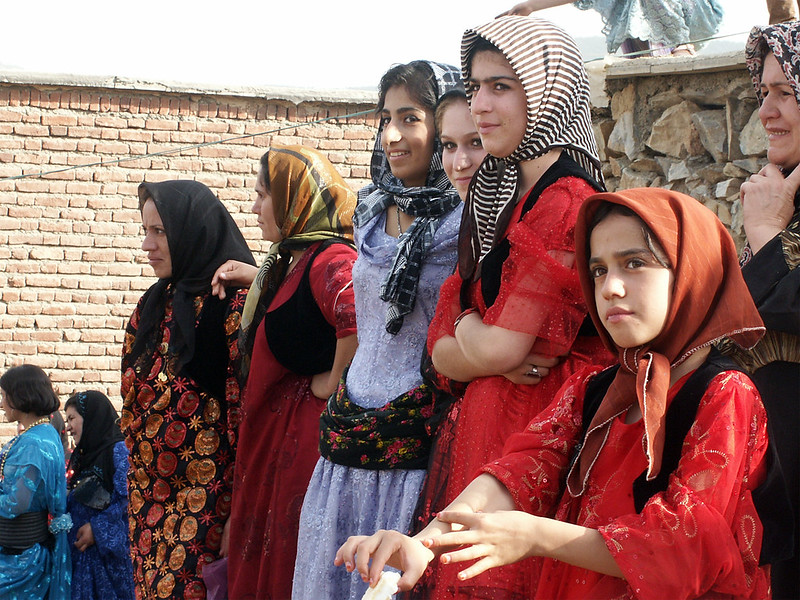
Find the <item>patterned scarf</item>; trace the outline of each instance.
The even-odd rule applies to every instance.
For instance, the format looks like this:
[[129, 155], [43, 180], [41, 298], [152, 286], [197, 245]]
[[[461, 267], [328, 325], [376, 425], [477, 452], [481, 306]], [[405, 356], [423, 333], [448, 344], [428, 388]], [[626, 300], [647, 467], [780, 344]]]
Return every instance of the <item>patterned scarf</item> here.
[[[381, 122], [374, 147], [371, 162], [372, 183], [359, 191], [354, 220], [355, 226], [362, 226], [394, 204], [404, 212], [415, 217], [411, 226], [400, 237], [392, 266], [381, 288], [381, 299], [389, 304], [386, 319], [386, 331], [392, 334], [398, 333], [403, 323], [404, 317], [414, 309], [419, 278], [427, 250], [431, 244], [441, 217], [447, 214], [460, 204], [460, 198], [445, 174], [441, 159], [441, 143], [437, 136], [425, 186], [408, 188], [393, 175], [382, 147], [381, 138], [383, 127]], [[424, 61], [432, 71], [435, 83], [437, 99], [450, 90], [462, 87], [458, 69], [449, 65]]]
[[[729, 234], [716, 215], [695, 199], [676, 192], [657, 188], [641, 188], [590, 196], [581, 207], [576, 226], [576, 258], [581, 285], [591, 316], [606, 347], [618, 356], [621, 365], [598, 410], [588, 427], [584, 443], [567, 479], [568, 489], [574, 497], [584, 492], [590, 471], [606, 440], [611, 423], [619, 413], [638, 402], [643, 416], [648, 464], [647, 481], [654, 479], [660, 471], [671, 369], [681, 364], [693, 353], [728, 336], [744, 349], [754, 346], [764, 333], [763, 324], [739, 269], [735, 246]], [[603, 200], [625, 206], [635, 212], [650, 229], [667, 256], [674, 273], [674, 284], [666, 322], [660, 333], [645, 345], [634, 348], [618, 348], [602, 324], [594, 298], [594, 283], [589, 270], [587, 253], [590, 223]]]
[[352, 218], [356, 200], [355, 194], [327, 158], [317, 150], [300, 146], [273, 146], [267, 153], [268, 170], [265, 174], [282, 240], [272, 245], [250, 288], [242, 315], [239, 342], [242, 353], [242, 377], [246, 379], [257, 329], [286, 273], [290, 258], [290, 251], [306, 248], [319, 241], [336, 238], [352, 242]]
[[479, 274], [478, 263], [502, 239], [518, 197], [519, 163], [536, 158], [555, 148], [561, 147], [602, 186], [603, 179], [591, 122], [589, 85], [580, 52], [572, 38], [561, 29], [542, 19], [531, 17], [505, 16], [479, 27], [467, 30], [463, 36], [461, 54], [463, 79], [469, 81], [473, 48], [480, 37], [489, 41], [501, 51], [521, 82], [527, 97], [527, 127], [521, 143], [509, 157], [500, 158], [488, 155], [476, 173], [462, 218], [459, 254], [459, 273], [465, 281]]

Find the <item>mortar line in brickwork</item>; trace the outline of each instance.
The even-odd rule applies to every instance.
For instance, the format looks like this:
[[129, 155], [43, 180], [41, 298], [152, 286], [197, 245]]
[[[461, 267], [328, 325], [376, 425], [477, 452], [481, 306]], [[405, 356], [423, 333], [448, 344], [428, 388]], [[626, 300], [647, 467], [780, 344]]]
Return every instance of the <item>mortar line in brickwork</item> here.
[[209, 146], [217, 145], [239, 140], [278, 133], [287, 130], [294, 129], [327, 122], [373, 114], [375, 110], [367, 110], [340, 116], [328, 117], [312, 121], [289, 125], [258, 133], [245, 134], [220, 140], [200, 143], [142, 155], [131, 156], [115, 159], [77, 165], [49, 171], [42, 171], [34, 173], [28, 173], [7, 177], [0, 178], [0, 183], [10, 181], [28, 178], [37, 178], [49, 175], [93, 167], [118, 165], [130, 161], [135, 161], [155, 157], [174, 154]]

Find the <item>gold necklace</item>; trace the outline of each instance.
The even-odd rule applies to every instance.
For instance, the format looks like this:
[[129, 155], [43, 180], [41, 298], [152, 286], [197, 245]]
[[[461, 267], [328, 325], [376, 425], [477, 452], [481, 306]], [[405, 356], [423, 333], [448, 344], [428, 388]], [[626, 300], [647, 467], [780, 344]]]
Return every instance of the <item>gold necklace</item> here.
[[22, 435], [37, 425], [48, 423], [50, 422], [50, 417], [42, 417], [35, 421], [21, 433], [14, 437], [7, 445], [0, 461], [0, 480], [4, 479], [4, 469], [7, 458], [11, 450]]

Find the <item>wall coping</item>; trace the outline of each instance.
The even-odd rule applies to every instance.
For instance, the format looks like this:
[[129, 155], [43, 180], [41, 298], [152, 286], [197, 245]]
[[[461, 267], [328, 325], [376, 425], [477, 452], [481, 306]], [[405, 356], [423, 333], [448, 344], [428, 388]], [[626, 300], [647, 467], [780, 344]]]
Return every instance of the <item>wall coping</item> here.
[[114, 76], [105, 76], [0, 70], [0, 83], [24, 85], [36, 85], [136, 91], [210, 95], [287, 101], [296, 104], [307, 102], [325, 102], [361, 104], [376, 104], [378, 93], [373, 90], [347, 89], [326, 89], [320, 90], [275, 86], [232, 86], [148, 79], [129, 78]]
[[699, 73], [713, 71], [721, 71], [740, 70], [746, 68], [744, 51], [731, 51], [731, 52], [683, 57], [640, 58], [632, 59], [609, 57], [605, 59], [605, 75], [607, 79], [614, 79], [672, 75]]

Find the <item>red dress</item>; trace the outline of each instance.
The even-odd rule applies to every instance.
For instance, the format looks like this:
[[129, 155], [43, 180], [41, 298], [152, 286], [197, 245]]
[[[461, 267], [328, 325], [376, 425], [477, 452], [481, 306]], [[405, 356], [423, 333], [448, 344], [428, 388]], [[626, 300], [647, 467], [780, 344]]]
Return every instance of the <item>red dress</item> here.
[[[299, 516], [306, 488], [319, 456], [318, 445], [319, 418], [326, 401], [315, 397], [310, 389], [311, 377], [293, 373], [278, 362], [269, 347], [262, 320], [255, 340], [249, 376], [244, 397], [242, 423], [240, 427], [230, 532], [229, 577], [229, 598], [290, 598], [295, 559]], [[345, 244], [333, 244], [316, 256], [308, 274], [312, 293], [325, 319], [336, 328], [337, 339], [356, 333], [351, 270], [357, 253]], [[312, 246], [282, 282], [268, 310], [273, 311], [290, 299], [297, 289], [316, 247]]]
[[[761, 542], [761, 525], [753, 504], [751, 491], [765, 478], [767, 440], [765, 411], [750, 379], [738, 372], [723, 372], [712, 380], [698, 406], [695, 422], [685, 440], [678, 468], [673, 472], [666, 490], [650, 497], [639, 515], [634, 511], [633, 482], [648, 465], [643, 446], [643, 420], [626, 425], [624, 412], [612, 422], [609, 435], [592, 470], [584, 493], [575, 498], [563, 489], [565, 471], [581, 429], [582, 407], [588, 369], [567, 382], [555, 402], [522, 432], [509, 439], [505, 457], [482, 469], [498, 478], [508, 489], [520, 510], [545, 516], [599, 530], [626, 579], [605, 575], [545, 558], [535, 592], [529, 598], [592, 599], [768, 598], [769, 569], [758, 565]], [[685, 376], [670, 388], [667, 401], [671, 401], [690, 375]]]
[[[478, 307], [484, 323], [537, 336], [532, 351], [551, 356], [570, 354], [537, 385], [517, 385], [502, 376], [481, 377], [470, 382], [462, 400], [456, 404], [440, 429], [424, 494], [427, 502], [422, 518], [426, 524], [432, 514], [451, 502], [477, 474], [483, 465], [501, 456], [504, 444], [510, 434], [520, 431], [551, 402], [560, 387], [571, 374], [587, 365], [609, 364], [612, 359], [597, 336], [579, 336], [578, 332], [587, 314], [574, 263], [574, 229], [578, 209], [583, 200], [596, 190], [578, 177], [562, 177], [543, 191], [531, 209], [520, 218], [524, 200], [518, 203], [507, 234], [510, 245], [509, 257], [503, 262], [498, 298], [487, 310], [481, 291], [481, 281], [471, 284], [469, 291], [471, 305]], [[485, 573], [467, 582], [459, 582], [455, 576], [464, 566], [442, 565], [436, 561], [422, 582], [424, 598], [478, 598], [507, 599], [528, 598], [533, 561], [524, 561]], [[462, 279], [455, 273], [443, 285], [437, 310], [429, 332], [429, 350], [444, 335], [453, 335], [453, 321], [461, 311], [459, 296]]]

